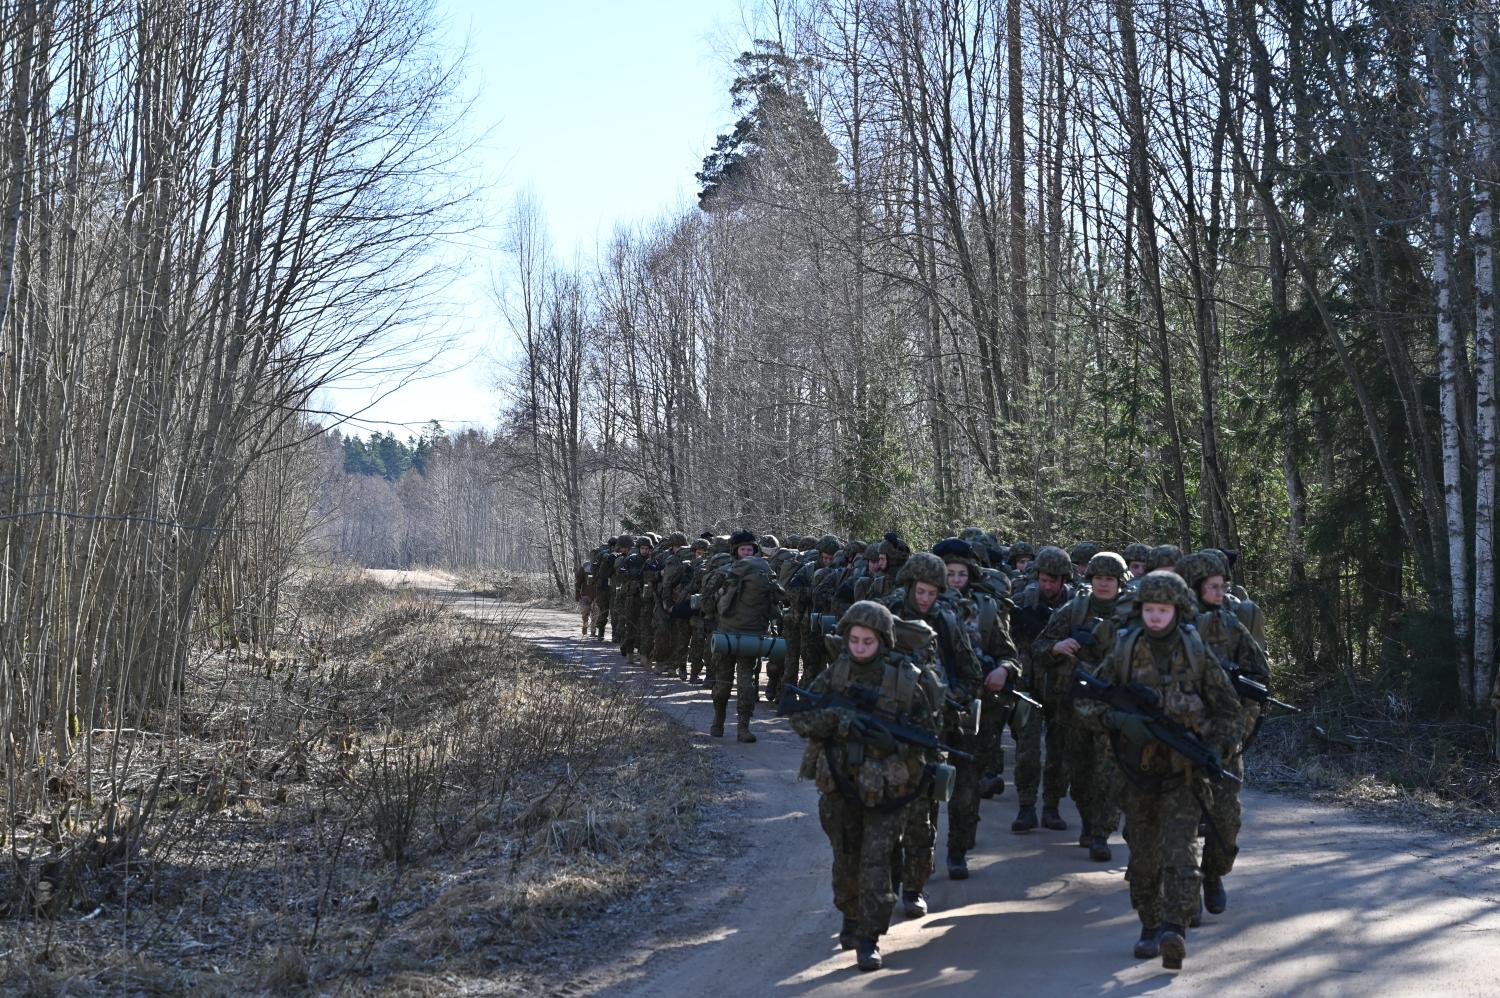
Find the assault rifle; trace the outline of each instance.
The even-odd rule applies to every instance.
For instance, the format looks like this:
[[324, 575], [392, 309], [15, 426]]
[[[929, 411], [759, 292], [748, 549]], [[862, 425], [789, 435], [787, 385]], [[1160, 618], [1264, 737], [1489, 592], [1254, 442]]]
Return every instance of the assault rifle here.
[[892, 735], [897, 741], [947, 753], [951, 757], [966, 761], [973, 760], [972, 754], [947, 746], [935, 735], [912, 724], [906, 718], [892, 717], [878, 710], [880, 691], [856, 684], [847, 685], [839, 694], [830, 690], [818, 696], [789, 683], [782, 686], [778, 702], [778, 713], [784, 716], [820, 709], [843, 709], [878, 725]]
[[1293, 712], [1301, 712], [1299, 708], [1271, 696], [1266, 685], [1245, 674], [1240, 666], [1233, 662], [1219, 661], [1229, 677], [1237, 694], [1243, 699], [1274, 706]]
[[[1029, 705], [1034, 709], [1043, 710], [1042, 704], [1028, 694], [1018, 689], [1013, 679], [999, 695], [1004, 696], [1010, 696]], [[973, 651], [980, 662], [986, 676], [998, 667], [998, 663], [990, 656], [980, 652], [977, 648]]]
[[1098, 701], [1116, 710], [1146, 718], [1146, 728], [1151, 737], [1203, 771], [1215, 784], [1228, 780], [1238, 784], [1243, 781], [1224, 769], [1217, 754], [1189, 729], [1163, 712], [1159, 693], [1139, 683], [1110, 684], [1080, 667], [1075, 669], [1073, 693], [1075, 698]]
[[1088, 621], [1086, 625], [1073, 629], [1069, 636], [1083, 648], [1092, 648], [1098, 643], [1093, 630], [1103, 619], [1097, 617]]

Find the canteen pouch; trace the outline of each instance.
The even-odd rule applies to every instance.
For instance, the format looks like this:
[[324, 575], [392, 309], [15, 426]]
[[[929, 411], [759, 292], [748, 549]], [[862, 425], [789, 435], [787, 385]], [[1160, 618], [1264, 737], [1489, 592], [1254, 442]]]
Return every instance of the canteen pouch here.
[[955, 782], [956, 772], [953, 766], [945, 763], [935, 763], [929, 765], [928, 770], [931, 777], [931, 788], [930, 793], [933, 800], [940, 802], [948, 802], [951, 798]]

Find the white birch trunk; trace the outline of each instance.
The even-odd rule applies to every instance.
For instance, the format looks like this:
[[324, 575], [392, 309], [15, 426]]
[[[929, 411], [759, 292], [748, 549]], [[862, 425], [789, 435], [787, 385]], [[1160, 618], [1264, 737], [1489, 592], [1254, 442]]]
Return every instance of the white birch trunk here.
[[[1494, 241], [1495, 235], [1495, 206], [1491, 195], [1496, 178], [1494, 159], [1496, 153], [1489, 90], [1489, 70], [1492, 58], [1493, 22], [1486, 17], [1478, 24], [1481, 35], [1474, 77], [1477, 175], [1474, 225], [1476, 408], [1476, 468], [1474, 628], [1473, 680], [1477, 704], [1486, 704], [1494, 691], [1494, 627], [1496, 456], [1497, 420], [1495, 390], [1496, 378]], [[1500, 738], [1496, 750], [1500, 754]]]
[[1447, 216], [1446, 90], [1443, 77], [1447, 61], [1440, 32], [1434, 27], [1427, 31], [1428, 68], [1429, 200], [1433, 239], [1432, 282], [1436, 294], [1443, 487], [1452, 613], [1460, 691], [1466, 707], [1478, 707], [1471, 668], [1470, 597], [1459, 422], [1458, 336], [1452, 304], [1452, 235]]

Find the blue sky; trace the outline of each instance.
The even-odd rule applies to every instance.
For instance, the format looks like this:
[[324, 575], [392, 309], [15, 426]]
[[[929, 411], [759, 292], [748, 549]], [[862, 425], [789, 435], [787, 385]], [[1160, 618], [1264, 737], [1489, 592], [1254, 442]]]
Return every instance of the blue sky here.
[[644, 0], [635, 3], [592, 0], [537, 4], [500, 0], [433, 0], [449, 46], [466, 49], [467, 86], [476, 99], [467, 127], [476, 143], [472, 166], [485, 185], [474, 211], [480, 230], [449, 251], [466, 272], [446, 290], [448, 319], [428, 334], [455, 340], [426, 377], [395, 390], [392, 383], [341, 386], [322, 400], [332, 409], [348, 413], [369, 406], [355, 432], [390, 429], [401, 437], [433, 418], [450, 426], [495, 424], [499, 405], [493, 386], [497, 359], [509, 352], [508, 334], [489, 294], [490, 274], [502, 259], [483, 247], [497, 245], [504, 217], [520, 191], [530, 186], [545, 210], [555, 251], [562, 262], [590, 264], [617, 224], [633, 225], [690, 204], [696, 189], [693, 175], [717, 135], [731, 124], [728, 91], [731, 57], [746, 45], [740, 0]]

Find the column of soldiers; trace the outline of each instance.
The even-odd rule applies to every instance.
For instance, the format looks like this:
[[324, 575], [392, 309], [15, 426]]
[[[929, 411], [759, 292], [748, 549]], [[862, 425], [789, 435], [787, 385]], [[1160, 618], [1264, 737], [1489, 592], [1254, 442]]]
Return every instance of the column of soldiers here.
[[[966, 880], [980, 822], [980, 801], [1004, 794], [1006, 729], [1015, 741], [1016, 834], [1070, 829], [1059, 805], [1069, 796], [1080, 814], [1079, 844], [1095, 862], [1112, 860], [1111, 838], [1122, 831], [1131, 848], [1126, 880], [1142, 928], [1133, 953], [1180, 969], [1189, 928], [1228, 906], [1224, 882], [1238, 851], [1243, 750], [1258, 729], [1260, 703], [1237, 692], [1233, 675], [1269, 683], [1262, 612], [1232, 580], [1233, 553], [1131, 543], [1118, 554], [1090, 541], [1062, 547], [1000, 542], [972, 526], [917, 553], [894, 531], [873, 543], [833, 536], [757, 536], [751, 532], [622, 536], [605, 541], [580, 567], [575, 584], [584, 635], [603, 641], [606, 625], [626, 660], [712, 691], [711, 736], [723, 737], [733, 695], [738, 742], [755, 743], [752, 721], [762, 693], [808, 742], [799, 775], [817, 783], [820, 820], [833, 848], [833, 895], [844, 920], [838, 940], [864, 971], [882, 967], [879, 943], [898, 905], [912, 919], [927, 914], [926, 884], [934, 869], [939, 810], [947, 804], [946, 870], [951, 880]], [[1084, 675], [1101, 681], [1092, 688], [1148, 690], [1164, 723], [1185, 730], [1209, 754], [1195, 763], [1160, 740], [1160, 726], [1118, 703], [1080, 695]]]

